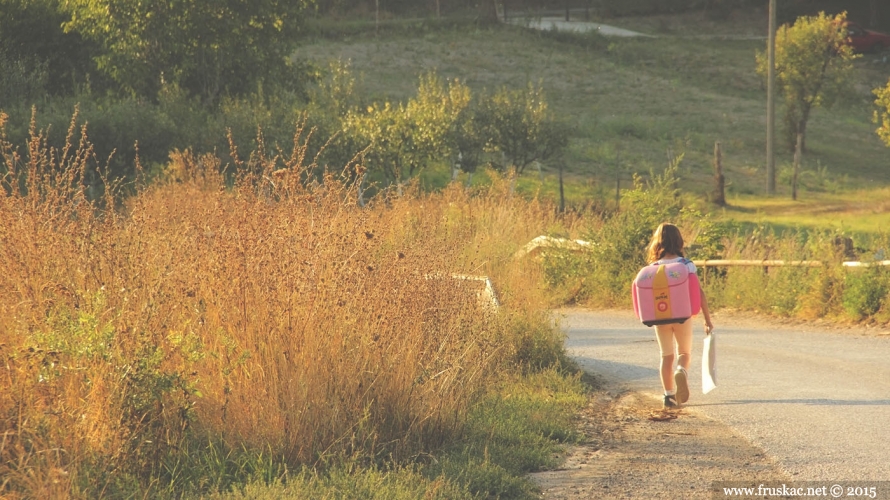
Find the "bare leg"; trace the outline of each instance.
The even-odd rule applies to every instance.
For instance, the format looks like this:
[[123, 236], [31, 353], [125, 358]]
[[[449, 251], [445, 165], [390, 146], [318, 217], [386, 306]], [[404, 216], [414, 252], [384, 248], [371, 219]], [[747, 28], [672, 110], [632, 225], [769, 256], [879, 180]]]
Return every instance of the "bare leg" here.
[[678, 364], [688, 371], [690, 367], [691, 363], [691, 355], [688, 353], [680, 353], [678, 357]]
[[660, 375], [661, 381], [666, 394], [675, 390], [673, 374], [674, 356], [672, 353], [661, 358]]
[[692, 319], [688, 319], [685, 323], [681, 324], [672, 325], [673, 329], [674, 337], [677, 347], [678, 359], [678, 364], [688, 371], [690, 367], [692, 359], [691, 355], [693, 334]]

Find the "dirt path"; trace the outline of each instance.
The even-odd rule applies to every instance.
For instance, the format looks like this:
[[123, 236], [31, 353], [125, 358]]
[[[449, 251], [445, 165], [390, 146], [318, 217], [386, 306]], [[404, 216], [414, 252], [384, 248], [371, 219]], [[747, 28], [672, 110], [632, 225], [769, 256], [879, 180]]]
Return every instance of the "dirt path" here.
[[512, 24], [539, 30], [553, 30], [565, 32], [590, 32], [595, 31], [605, 36], [628, 37], [639, 37], [656, 38], [652, 35], [646, 34], [608, 25], [593, 22], [575, 21], [569, 21], [556, 17], [547, 17], [527, 18], [518, 17], [508, 21]]
[[578, 418], [577, 424], [585, 437], [585, 442], [566, 451], [564, 466], [557, 470], [532, 474], [547, 499], [569, 500], [599, 498], [712, 498], [711, 488], [714, 482], [731, 481], [756, 485], [773, 481], [789, 481], [791, 477], [786, 474], [759, 449], [725, 425], [693, 410], [685, 409], [673, 414], [677, 418], [668, 420], [652, 420], [663, 418], [660, 402], [649, 395], [621, 389], [618, 384], [596, 379], [598, 387], [591, 396], [589, 404]]

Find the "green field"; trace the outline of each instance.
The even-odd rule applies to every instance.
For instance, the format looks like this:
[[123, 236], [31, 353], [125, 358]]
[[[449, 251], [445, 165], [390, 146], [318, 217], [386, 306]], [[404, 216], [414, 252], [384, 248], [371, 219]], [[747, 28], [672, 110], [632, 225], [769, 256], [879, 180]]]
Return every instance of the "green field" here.
[[[782, 141], [780, 123], [777, 144], [778, 193], [775, 199], [759, 200], [765, 192], [765, 128], [766, 92], [754, 69], [754, 54], [766, 44], [756, 37], [762, 20], [758, 16], [736, 17], [722, 22], [702, 21], [699, 15], [611, 19], [610, 24], [655, 34], [659, 38], [617, 38], [538, 31], [517, 27], [419, 21], [384, 25], [376, 34], [372, 23], [358, 23], [309, 38], [296, 57], [319, 63], [336, 59], [348, 60], [360, 80], [360, 91], [373, 100], [405, 101], [415, 92], [418, 75], [434, 69], [443, 77], [459, 79], [477, 91], [542, 84], [552, 110], [571, 125], [573, 132], [566, 158], [569, 204], [582, 205], [596, 198], [613, 197], [617, 174], [623, 187], [630, 187], [632, 174], [661, 170], [675, 155], [684, 154], [679, 173], [684, 191], [701, 200], [712, 187], [714, 143], [721, 142], [730, 208], [721, 212], [731, 218], [798, 224], [877, 230], [887, 218], [886, 191], [870, 191], [890, 184], [890, 152], [874, 134], [872, 89], [887, 84], [890, 68], [883, 55], [868, 55], [855, 62], [855, 92], [829, 109], [817, 109], [810, 120], [798, 203], [790, 203], [791, 154]], [[557, 197], [555, 168], [544, 164], [543, 175], [528, 171], [520, 187]]]

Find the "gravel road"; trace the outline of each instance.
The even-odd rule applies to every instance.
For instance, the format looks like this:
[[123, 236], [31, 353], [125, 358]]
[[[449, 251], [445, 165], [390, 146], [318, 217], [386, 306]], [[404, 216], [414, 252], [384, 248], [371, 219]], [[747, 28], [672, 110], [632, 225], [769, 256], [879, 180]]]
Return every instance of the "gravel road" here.
[[[740, 314], [718, 313], [714, 317], [718, 358], [717, 389], [706, 395], [701, 394], [701, 354], [703, 331], [700, 318], [696, 318], [693, 364], [690, 374], [691, 397], [686, 410], [723, 423], [762, 450], [795, 481], [890, 481], [890, 333], [885, 330], [851, 329], [843, 330], [816, 326], [780, 324], [769, 320], [747, 318]], [[629, 389], [660, 398], [661, 390], [657, 372], [658, 352], [652, 329], [642, 326], [630, 312], [613, 311], [562, 310], [556, 315], [567, 334], [566, 348], [585, 370], [615, 381]]]
[[655, 38], [651, 35], [593, 22], [575, 21], [565, 21], [564, 18], [554, 17], [537, 17], [531, 18], [517, 17], [509, 20], [510, 24], [513, 24], [539, 30], [554, 30], [564, 32], [585, 32], [596, 31], [605, 36], [628, 37], [644, 37]]

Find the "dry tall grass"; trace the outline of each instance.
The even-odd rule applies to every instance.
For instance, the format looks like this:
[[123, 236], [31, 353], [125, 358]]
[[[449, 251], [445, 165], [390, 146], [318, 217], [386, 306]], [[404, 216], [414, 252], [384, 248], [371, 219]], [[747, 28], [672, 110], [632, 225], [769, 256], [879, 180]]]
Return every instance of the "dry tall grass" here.
[[[263, 451], [293, 464], [316, 464], [334, 457], [406, 458], [433, 448], [458, 432], [468, 406], [494, 373], [517, 363], [547, 363], [560, 348], [539, 311], [538, 274], [509, 260], [512, 252], [553, 222], [552, 207], [511, 197], [505, 184], [472, 196], [458, 186], [437, 194], [379, 198], [370, 208], [359, 208], [348, 178], [328, 174], [321, 183], [306, 182], [306, 175], [317, 168], [305, 159], [305, 134], [298, 128], [291, 154], [279, 157], [258, 149], [229, 176], [221, 175], [219, 158], [173, 152], [165, 178], [117, 204], [108, 188], [101, 209], [85, 195], [97, 165], [83, 130], [78, 131], [74, 117], [66, 149], [52, 150], [34, 125], [27, 151], [21, 154], [1, 135], [3, 193], [0, 197], [0, 347], [4, 361], [0, 399], [0, 495], [31, 498], [109, 495], [127, 480], [148, 487], [172, 474], [165, 460], [197, 435]], [[468, 282], [449, 278], [452, 273], [492, 275], [505, 306], [499, 314], [489, 314]]]

